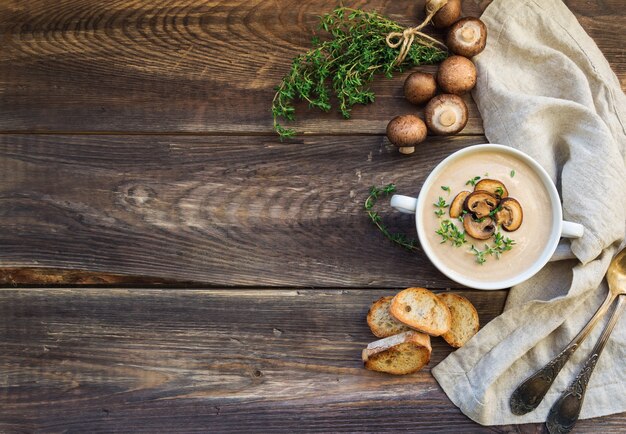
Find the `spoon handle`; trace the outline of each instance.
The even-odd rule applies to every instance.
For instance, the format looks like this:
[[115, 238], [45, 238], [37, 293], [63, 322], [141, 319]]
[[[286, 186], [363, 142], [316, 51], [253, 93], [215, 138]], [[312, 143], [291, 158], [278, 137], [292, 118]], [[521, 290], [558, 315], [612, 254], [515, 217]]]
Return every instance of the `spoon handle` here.
[[605, 300], [585, 326], [572, 340], [565, 349], [543, 367], [525, 380], [517, 387], [511, 396], [510, 401], [511, 412], [516, 415], [523, 415], [535, 409], [541, 402], [560, 371], [570, 357], [577, 349], [607, 310], [614, 300], [614, 296], [609, 292]]
[[615, 325], [626, 305], [624, 302], [624, 297], [619, 297], [617, 305], [593, 350], [575, 379], [556, 402], [550, 410], [546, 423], [548, 431], [552, 434], [562, 434], [570, 432], [578, 419], [583, 403], [587, 385], [602, 351]]

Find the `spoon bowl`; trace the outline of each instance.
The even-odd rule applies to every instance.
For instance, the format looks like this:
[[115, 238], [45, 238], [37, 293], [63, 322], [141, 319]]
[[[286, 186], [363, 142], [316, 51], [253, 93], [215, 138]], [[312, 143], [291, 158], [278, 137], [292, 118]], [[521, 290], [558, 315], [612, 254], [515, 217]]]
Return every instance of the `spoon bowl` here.
[[607, 280], [611, 294], [613, 298], [626, 293], [626, 247], [619, 252], [611, 262], [606, 275]]

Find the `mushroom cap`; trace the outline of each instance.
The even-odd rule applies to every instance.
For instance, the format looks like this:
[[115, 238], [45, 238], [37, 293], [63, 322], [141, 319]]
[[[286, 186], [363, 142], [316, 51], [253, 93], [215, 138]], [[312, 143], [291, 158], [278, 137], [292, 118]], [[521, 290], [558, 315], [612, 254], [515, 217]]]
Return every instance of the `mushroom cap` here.
[[401, 115], [392, 119], [387, 126], [386, 132], [389, 140], [392, 144], [398, 147], [412, 147], [420, 143], [426, 139], [427, 133], [427, 129], [425, 124], [418, 116], [407, 114], [409, 115]]
[[[445, 6], [444, 6], [433, 16], [432, 21], [433, 26], [437, 28], [443, 28], [448, 27], [458, 20], [462, 10], [461, 5], [461, 0], [448, 0]], [[425, 3], [428, 5], [428, 2]]]
[[466, 198], [470, 193], [469, 191], [462, 191], [457, 194], [451, 203], [449, 209], [449, 214], [451, 218], [458, 218], [461, 214], [463, 210], [463, 206]]
[[426, 123], [428, 127], [434, 134], [443, 135], [455, 134], [462, 130], [466, 125], [468, 120], [468, 108], [461, 97], [451, 94], [442, 94], [432, 98], [425, 108], [424, 113]]
[[463, 221], [463, 225], [466, 233], [473, 238], [480, 240], [484, 240], [490, 238], [495, 231], [496, 225], [493, 220], [489, 217], [483, 218], [479, 220], [475, 220], [470, 214], [465, 214]]
[[508, 191], [503, 183], [497, 180], [489, 179], [483, 179], [476, 183], [474, 191], [481, 190], [486, 191], [492, 195], [498, 198], [506, 198], [508, 195]]
[[444, 92], [458, 95], [462, 95], [472, 89], [476, 84], [477, 75], [475, 66], [472, 61], [463, 56], [453, 55], [444, 60], [440, 66], [437, 75], [437, 81], [439, 85]]
[[420, 72], [414, 72], [408, 76], [404, 83], [404, 95], [409, 102], [419, 105], [425, 103], [434, 97], [437, 91], [437, 84], [434, 75], [432, 74]]
[[453, 24], [448, 33], [446, 42], [448, 47], [453, 53], [466, 57], [472, 57], [483, 51], [486, 45], [487, 35], [487, 29], [485, 25], [480, 19], [472, 17], [468, 17], [460, 20]]
[[488, 217], [491, 212], [498, 207], [499, 201], [497, 198], [486, 191], [479, 190], [472, 193], [466, 197], [463, 208], [469, 213], [473, 213], [476, 218], [480, 219], [486, 217]]
[[501, 225], [503, 229], [510, 232], [518, 229], [521, 225], [523, 221], [523, 211], [521, 206], [515, 198], [503, 198], [499, 206], [501, 209], [495, 214], [496, 222]]

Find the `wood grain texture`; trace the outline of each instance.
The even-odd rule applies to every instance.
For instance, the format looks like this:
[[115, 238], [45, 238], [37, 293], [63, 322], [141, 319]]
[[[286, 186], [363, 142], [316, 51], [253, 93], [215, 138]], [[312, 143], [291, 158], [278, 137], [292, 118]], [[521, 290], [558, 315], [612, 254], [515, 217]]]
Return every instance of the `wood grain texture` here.
[[75, 269], [71, 270], [44, 268], [10, 268], [0, 267], [0, 287], [13, 287], [31, 285], [62, 285], [66, 286], [73, 285], [106, 286], [138, 285], [151, 286], [182, 284], [191, 285], [193, 282], [183, 282], [179, 280], [175, 281], [168, 279], [137, 276], [119, 275], [108, 273], [99, 272], [99, 273]]
[[[360, 350], [373, 338], [364, 320], [370, 302], [389, 292], [368, 290], [207, 290], [31, 289], [0, 290], [0, 432], [85, 432], [104, 431], [163, 432], [220, 432], [248, 430], [278, 431], [397, 431], [403, 429], [427, 432], [540, 432], [540, 425], [483, 428], [470, 421], [451, 404], [430, 374], [430, 369], [452, 351], [441, 338], [433, 338], [433, 356], [427, 368], [411, 376], [397, 377], [365, 371], [360, 360]], [[483, 326], [501, 311], [507, 292], [462, 291], [476, 306]], [[618, 433], [624, 427], [626, 413], [580, 423], [576, 432]]]
[[[24, 2], [4, 0], [0, 5], [0, 132], [34, 131], [47, 132], [138, 132], [271, 133], [269, 108], [275, 86], [288, 69], [292, 57], [307, 49], [320, 15], [335, 6], [326, 1], [268, 0], [161, 0], [155, 1], [123, 0], [101, 3], [88, 0], [31, 0]], [[382, 134], [391, 117], [417, 110], [402, 97], [402, 76], [393, 80], [380, 80], [372, 87], [379, 97], [374, 105], [355, 108], [352, 121], [346, 122], [336, 113], [323, 114], [301, 108], [297, 127], [307, 134]], [[625, 10], [619, 0], [605, 1], [570, 0], [566, 2], [605, 53], [624, 84], [626, 75], [626, 63], [623, 52]], [[422, 14], [423, 1], [374, 0], [367, 2], [367, 9], [376, 9], [402, 23], [414, 25]], [[482, 124], [475, 106], [467, 96], [470, 107], [470, 118], [464, 134], [482, 134]], [[464, 14], [478, 16], [484, 1], [464, 1]], [[362, 1], [345, 1], [346, 5], [366, 6]], [[434, 67], [424, 68], [432, 73]]]
[[[249, 286], [253, 285], [315, 287], [343, 286], [400, 287], [419, 285], [430, 287], [458, 287], [435, 270], [422, 252], [410, 253], [388, 242], [370, 222], [362, 208], [370, 186], [396, 182], [399, 193], [417, 195], [424, 179], [436, 164], [454, 151], [468, 145], [484, 142], [483, 137], [460, 137], [429, 140], [413, 156], [403, 157], [383, 137], [312, 137], [282, 144], [273, 137], [89, 136], [0, 135], [0, 251], [0, 267], [48, 267], [192, 281], [229, 286]], [[391, 211], [386, 200], [380, 200], [379, 210], [393, 230], [415, 235], [414, 217]]]

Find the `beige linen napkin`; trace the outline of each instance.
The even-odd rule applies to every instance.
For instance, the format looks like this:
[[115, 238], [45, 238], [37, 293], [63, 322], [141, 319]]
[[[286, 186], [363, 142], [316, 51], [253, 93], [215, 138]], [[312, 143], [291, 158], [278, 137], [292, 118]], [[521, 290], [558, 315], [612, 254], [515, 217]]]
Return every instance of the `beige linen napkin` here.
[[[511, 289], [504, 313], [489, 323], [465, 346], [452, 354], [433, 369], [433, 374], [450, 398], [467, 416], [484, 425], [544, 422], [551, 406], [576, 375], [584, 359], [590, 352], [606, 321], [601, 322], [565, 366], [539, 407], [527, 415], [515, 416], [510, 411], [508, 402], [512, 392], [519, 383], [561, 351], [591, 317], [608, 291], [604, 276], [610, 261], [623, 243], [626, 224], [626, 99], [614, 74], [600, 51], [564, 4], [558, 0], [495, 0], [481, 17], [489, 30], [486, 50], [474, 58], [478, 71], [478, 83], [474, 95], [484, 122], [485, 133], [489, 141], [514, 147], [531, 155], [549, 172], [561, 195], [565, 219], [583, 224], [586, 229], [583, 238], [570, 242], [575, 258], [550, 263], [532, 279]], [[621, 318], [601, 356], [588, 387], [580, 418], [588, 418], [626, 411], [626, 318]]]

